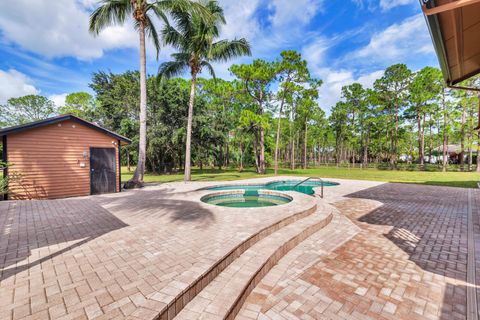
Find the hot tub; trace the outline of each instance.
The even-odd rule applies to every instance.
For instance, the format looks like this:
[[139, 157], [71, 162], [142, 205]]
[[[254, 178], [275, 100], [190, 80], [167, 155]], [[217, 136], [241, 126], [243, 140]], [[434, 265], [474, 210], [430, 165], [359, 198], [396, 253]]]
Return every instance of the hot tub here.
[[201, 198], [201, 202], [219, 206], [235, 208], [244, 208], [267, 207], [276, 206], [288, 203], [292, 201], [292, 197], [285, 194], [263, 190], [229, 190], [229, 191], [214, 193], [206, 195]]

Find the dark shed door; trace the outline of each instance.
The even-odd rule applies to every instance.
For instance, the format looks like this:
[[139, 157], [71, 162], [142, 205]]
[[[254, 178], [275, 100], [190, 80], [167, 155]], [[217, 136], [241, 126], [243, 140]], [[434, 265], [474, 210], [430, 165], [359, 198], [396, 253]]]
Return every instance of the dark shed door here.
[[90, 148], [90, 174], [91, 194], [95, 194], [110, 193], [116, 192], [116, 169], [115, 148]]

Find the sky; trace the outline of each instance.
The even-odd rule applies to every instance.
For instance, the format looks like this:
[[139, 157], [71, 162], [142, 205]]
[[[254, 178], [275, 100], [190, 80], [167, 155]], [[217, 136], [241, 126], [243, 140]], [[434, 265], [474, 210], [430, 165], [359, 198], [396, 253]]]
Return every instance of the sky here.
[[[221, 39], [247, 38], [252, 47], [252, 56], [239, 58], [228, 63], [214, 65], [217, 77], [233, 79], [228, 69], [232, 63], [247, 63], [256, 58], [271, 60], [277, 59], [282, 50], [298, 50], [307, 61], [313, 76], [324, 81], [320, 94], [319, 104], [327, 111], [340, 99], [341, 87], [357, 81], [368, 88], [391, 64], [404, 63], [414, 71], [426, 66], [439, 66], [418, 0], [218, 0], [225, 12], [227, 23], [221, 30]], [[48, 97], [60, 107], [68, 93], [82, 91], [92, 92], [88, 87], [93, 73], [100, 70], [117, 73], [138, 69], [138, 37], [130, 20], [126, 25], [107, 27], [97, 38], [88, 33], [89, 14], [98, 6], [97, 0], [20, 0], [12, 1], [0, 0], [2, 9], [0, 13], [0, 104], [5, 103], [8, 98], [32, 94], [40, 94]], [[147, 45], [147, 73], [155, 74], [160, 63], [168, 59], [173, 50], [167, 47], [163, 48], [157, 61], [153, 46]]]

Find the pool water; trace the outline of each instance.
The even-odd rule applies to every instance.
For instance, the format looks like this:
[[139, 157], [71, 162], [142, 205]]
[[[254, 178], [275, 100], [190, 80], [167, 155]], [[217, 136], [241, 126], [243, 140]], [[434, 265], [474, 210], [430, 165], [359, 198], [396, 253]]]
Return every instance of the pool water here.
[[235, 208], [243, 208], [262, 207], [266, 207], [275, 206], [287, 203], [291, 201], [291, 199], [286, 197], [274, 195], [266, 194], [259, 194], [257, 191], [251, 190], [245, 192], [245, 194], [231, 194], [219, 195], [207, 196], [201, 199], [203, 202], [219, 206]]
[[[313, 195], [314, 191], [313, 189], [321, 186], [321, 181], [307, 181], [297, 186], [296, 185], [302, 181], [300, 180], [291, 180], [289, 181], [277, 181], [264, 184], [252, 185], [237, 185], [219, 186], [210, 188], [207, 190], [234, 190], [243, 189], [247, 191], [257, 191], [262, 189], [264, 190], [291, 191], [295, 191], [303, 193], [309, 195]], [[323, 183], [324, 187], [334, 186], [339, 184], [334, 182], [324, 181]]]

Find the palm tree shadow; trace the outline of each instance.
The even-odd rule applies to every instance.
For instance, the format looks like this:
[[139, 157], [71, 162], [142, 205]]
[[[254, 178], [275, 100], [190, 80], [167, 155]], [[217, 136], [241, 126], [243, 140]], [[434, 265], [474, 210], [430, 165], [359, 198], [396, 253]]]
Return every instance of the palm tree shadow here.
[[205, 228], [216, 221], [213, 212], [204, 206], [198, 201], [194, 201], [188, 200], [191, 198], [190, 191], [180, 192], [173, 193], [172, 189], [162, 189], [160, 190], [139, 190], [135, 192], [124, 193], [122, 197], [98, 197], [94, 200], [112, 212], [116, 215], [134, 223], [139, 221], [144, 222], [151, 220], [157, 222], [163, 219], [172, 222], [176, 221], [184, 223], [197, 223], [198, 227]]

